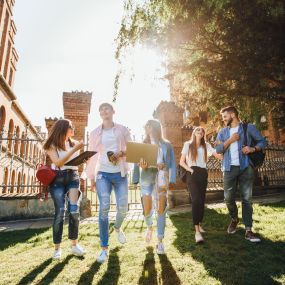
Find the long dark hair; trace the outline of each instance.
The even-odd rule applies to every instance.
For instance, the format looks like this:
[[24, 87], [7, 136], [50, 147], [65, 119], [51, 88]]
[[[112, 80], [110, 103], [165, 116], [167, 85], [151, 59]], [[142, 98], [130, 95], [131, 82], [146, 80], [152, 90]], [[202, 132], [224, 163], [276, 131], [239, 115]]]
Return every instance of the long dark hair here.
[[189, 155], [191, 156], [191, 160], [194, 162], [196, 162], [198, 153], [196, 139], [195, 133], [197, 129], [202, 129], [204, 133], [204, 135], [201, 139], [201, 145], [204, 149], [204, 159], [206, 163], [207, 161], [207, 149], [205, 139], [205, 131], [203, 127], [197, 127], [193, 130], [192, 134], [189, 147]]
[[[49, 135], [43, 147], [45, 151], [46, 150], [50, 149], [52, 145], [53, 146], [57, 149], [66, 150], [65, 145], [66, 135], [69, 128], [72, 128], [72, 124], [70, 120], [66, 119], [59, 119], [53, 126]], [[71, 148], [74, 146], [74, 141], [69, 138], [68, 140]]]
[[[167, 141], [163, 138], [162, 132], [161, 125], [158, 120], [148, 120], [145, 126], [150, 126], [152, 127], [153, 135], [154, 135], [158, 142], [163, 142]], [[146, 134], [144, 139], [143, 142], [146, 143], [151, 143], [151, 139], [149, 134]]]

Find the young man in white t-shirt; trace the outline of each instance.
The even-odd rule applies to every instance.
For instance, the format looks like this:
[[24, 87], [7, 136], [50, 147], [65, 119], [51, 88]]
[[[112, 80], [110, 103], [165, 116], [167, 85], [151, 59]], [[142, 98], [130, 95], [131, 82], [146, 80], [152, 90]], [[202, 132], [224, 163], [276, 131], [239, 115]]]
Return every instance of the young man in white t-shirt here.
[[99, 224], [101, 247], [101, 251], [97, 259], [97, 261], [101, 263], [105, 262], [108, 258], [109, 232], [109, 224], [108, 215], [110, 208], [110, 197], [113, 186], [116, 198], [117, 212], [114, 229], [118, 236], [118, 240], [122, 244], [126, 242], [125, 233], [120, 229], [126, 215], [128, 207], [128, 184], [127, 175], [128, 167], [125, 159], [126, 143], [131, 140], [129, 129], [121, 125], [114, 123], [113, 116], [115, 112], [111, 104], [107, 103], [102, 103], [99, 108], [100, 115], [103, 123], [90, 133], [90, 139], [89, 150], [98, 152], [88, 162], [85, 171], [87, 177], [91, 179], [91, 187], [94, 192], [96, 189], [100, 204], [99, 215]]
[[[240, 122], [237, 109], [230, 105], [229, 107], [223, 108], [220, 113], [223, 121], [226, 127], [221, 130], [218, 134], [216, 144], [216, 149], [217, 153], [223, 153], [222, 170], [224, 173], [224, 193], [225, 201], [231, 217], [231, 221], [228, 227], [227, 232], [230, 234], [235, 234], [238, 223], [238, 211], [235, 198], [237, 187], [239, 187], [242, 201], [242, 218], [246, 229], [245, 238], [246, 239], [252, 242], [260, 242], [260, 239], [253, 234], [252, 229], [252, 194], [254, 175], [254, 171], [249, 158], [248, 154], [262, 150], [265, 146], [265, 141], [263, 137], [253, 124], [248, 124], [246, 133], [248, 146], [244, 146], [245, 136], [242, 122]], [[250, 147], [252, 140], [256, 143], [254, 147]]]

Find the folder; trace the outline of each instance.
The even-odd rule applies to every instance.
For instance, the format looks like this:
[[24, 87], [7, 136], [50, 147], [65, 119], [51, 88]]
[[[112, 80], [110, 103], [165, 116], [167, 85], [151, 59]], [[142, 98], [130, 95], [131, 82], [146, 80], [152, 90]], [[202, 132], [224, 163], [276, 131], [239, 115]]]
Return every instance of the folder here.
[[132, 163], [139, 163], [139, 162], [141, 158], [145, 159], [148, 165], [148, 166], [157, 167], [158, 146], [153, 144], [140, 143], [132, 142], [127, 142], [126, 151], [126, 161]]
[[85, 151], [83, 152], [79, 155], [66, 163], [65, 166], [77, 166], [85, 162], [91, 157], [97, 153], [96, 151]]

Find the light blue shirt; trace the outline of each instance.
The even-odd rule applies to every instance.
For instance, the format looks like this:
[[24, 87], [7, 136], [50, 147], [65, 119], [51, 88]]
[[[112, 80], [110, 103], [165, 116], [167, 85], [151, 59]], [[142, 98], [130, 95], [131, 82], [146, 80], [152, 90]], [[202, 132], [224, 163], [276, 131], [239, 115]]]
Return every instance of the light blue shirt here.
[[[222, 171], [231, 171], [231, 161], [230, 148], [224, 149], [224, 142], [230, 138], [230, 127], [225, 127], [219, 131], [217, 136], [216, 141], [221, 143], [216, 145], [215, 150], [216, 148], [217, 153], [223, 153]], [[247, 145], [250, 146], [254, 140], [256, 146], [264, 150], [266, 144], [265, 139], [253, 124], [247, 124]], [[244, 133], [242, 123], [239, 124], [238, 133], [240, 138], [238, 142], [238, 147], [240, 166], [240, 170], [246, 169], [250, 163], [248, 155], [242, 154], [242, 150], [244, 142]]]

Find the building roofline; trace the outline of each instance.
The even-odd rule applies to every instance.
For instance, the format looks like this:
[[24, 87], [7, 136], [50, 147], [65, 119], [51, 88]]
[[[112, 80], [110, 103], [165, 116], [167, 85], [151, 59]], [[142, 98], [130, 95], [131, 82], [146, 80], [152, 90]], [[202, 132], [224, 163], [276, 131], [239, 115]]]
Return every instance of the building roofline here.
[[3, 89], [4, 89], [5, 93], [11, 101], [13, 101], [17, 99], [17, 98], [13, 91], [6, 81], [6, 80], [2, 75], [1, 73], [0, 75], [0, 84]]
[[39, 133], [25, 114], [20, 106], [17, 101], [12, 101], [12, 105], [17, 113], [22, 119], [26, 125], [28, 125], [29, 128], [35, 136], [37, 136], [38, 139], [43, 140], [43, 139]]

